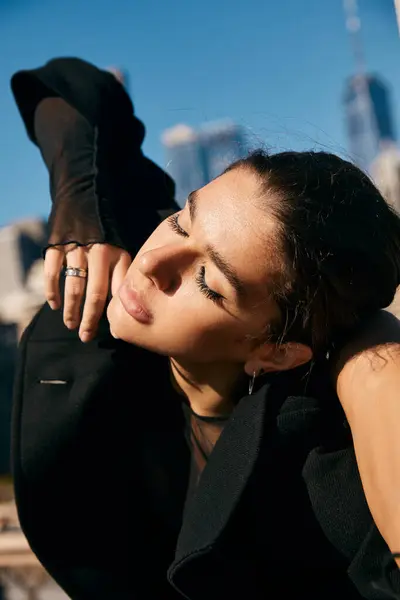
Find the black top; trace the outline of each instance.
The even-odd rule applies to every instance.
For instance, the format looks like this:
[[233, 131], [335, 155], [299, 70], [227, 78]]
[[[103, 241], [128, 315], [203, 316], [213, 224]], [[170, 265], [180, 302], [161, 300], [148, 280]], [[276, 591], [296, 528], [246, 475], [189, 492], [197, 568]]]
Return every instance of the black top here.
[[208, 417], [196, 415], [187, 403], [183, 403], [183, 407], [186, 424], [186, 437], [191, 455], [189, 480], [187, 496], [187, 502], [188, 504], [199, 483], [201, 475], [221, 434], [224, 427], [229, 420], [229, 416], [219, 417]]
[[[23, 336], [16, 387], [13, 426], [13, 462], [16, 496], [21, 525], [39, 559], [73, 599], [122, 599], [149, 600], [185, 597], [191, 600], [230, 598], [309, 598], [384, 599], [391, 596], [382, 587], [382, 567], [388, 562], [387, 585], [400, 594], [400, 575], [371, 517], [360, 482], [350, 432], [323, 365], [317, 365], [306, 378], [304, 369], [270, 376], [251, 397], [242, 398], [226, 423], [207, 422], [194, 416], [171, 386], [168, 359], [112, 339], [104, 317], [96, 340], [86, 345], [63, 326], [61, 315], [44, 306]], [[12, 86], [31, 138], [39, 145], [51, 173], [53, 206], [51, 243], [106, 241], [134, 249], [144, 241], [149, 227], [157, 222], [160, 203], [163, 177], [142, 179], [147, 159], [142, 156], [134, 122], [132, 106], [106, 73], [76, 59], [63, 59], [33, 72], [16, 74]], [[139, 219], [133, 203], [145, 191], [147, 200]], [[111, 133], [103, 115], [119, 111]], [[114, 153], [122, 152], [121, 164], [116, 166], [118, 156], [108, 157], [107, 139]], [[128, 157], [134, 162], [129, 174], [123, 173]], [[72, 214], [88, 226], [80, 231]], [[53, 380], [64, 380], [65, 385], [52, 385]], [[192, 493], [186, 498], [190, 479]], [[61, 132], [58, 140], [49, 133]]]

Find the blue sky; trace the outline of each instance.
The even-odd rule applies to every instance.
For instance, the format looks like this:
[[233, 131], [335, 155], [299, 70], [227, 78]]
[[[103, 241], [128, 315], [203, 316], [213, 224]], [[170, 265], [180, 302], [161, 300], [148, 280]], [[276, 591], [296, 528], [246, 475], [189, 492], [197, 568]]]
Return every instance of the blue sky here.
[[[84, 0], [0, 0], [0, 107], [2, 134], [0, 146], [0, 181], [1, 187], [0, 226], [22, 216], [47, 215], [49, 208], [48, 180], [37, 150], [28, 142], [9, 90], [9, 78], [18, 69], [35, 67], [56, 56], [79, 56], [102, 66], [117, 65], [129, 70], [131, 91], [138, 115], [145, 121], [147, 128], [145, 151], [160, 165], [166, 164], [160, 140], [162, 130], [179, 122], [196, 125], [203, 121], [230, 117], [245, 127], [254, 146], [258, 141], [274, 150], [322, 146], [336, 152], [345, 153], [347, 147], [341, 102], [344, 80], [353, 70], [351, 49], [344, 25], [342, 0], [215, 0]], [[380, 73], [392, 86], [394, 111], [400, 133], [400, 45], [392, 0], [359, 0], [367, 62], [371, 71]]]

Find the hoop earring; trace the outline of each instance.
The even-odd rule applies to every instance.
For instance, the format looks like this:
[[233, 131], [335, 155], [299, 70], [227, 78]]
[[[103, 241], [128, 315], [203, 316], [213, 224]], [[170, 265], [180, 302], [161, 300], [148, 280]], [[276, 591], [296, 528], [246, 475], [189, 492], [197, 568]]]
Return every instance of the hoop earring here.
[[256, 376], [256, 372], [254, 371], [253, 370], [253, 374], [249, 381], [249, 395], [252, 395], [253, 390], [255, 382]]

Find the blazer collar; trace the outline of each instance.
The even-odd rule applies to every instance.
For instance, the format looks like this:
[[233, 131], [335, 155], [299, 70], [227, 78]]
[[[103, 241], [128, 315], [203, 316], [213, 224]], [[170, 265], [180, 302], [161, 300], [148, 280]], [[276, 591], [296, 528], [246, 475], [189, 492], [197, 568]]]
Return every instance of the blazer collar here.
[[[224, 588], [223, 575], [218, 573], [218, 568], [210, 569], [213, 562], [213, 551], [218, 545], [237, 506], [253, 472], [270, 422], [278, 425], [284, 436], [290, 433], [285, 424], [288, 413], [296, 413], [296, 423], [307, 421], [307, 425], [315, 429], [315, 416], [320, 414], [319, 402], [310, 396], [292, 396], [288, 377], [282, 378], [278, 376], [272, 378], [252, 396], [247, 396], [241, 400], [224, 429], [203, 472], [197, 489], [188, 506], [177, 544], [175, 558], [168, 572], [169, 582], [184, 595], [190, 593], [186, 598], [202, 598], [206, 593], [206, 589], [193, 596], [192, 582], [201, 580], [201, 575], [193, 578], [193, 572], [201, 562], [203, 568], [206, 563], [207, 576], [213, 577], [214, 589], [218, 587], [217, 579], [221, 577], [220, 588], [222, 593]], [[233, 574], [230, 569], [230, 580], [237, 579], [237, 588], [246, 577], [245, 573]], [[257, 590], [252, 591], [254, 600], [257, 600]], [[200, 557], [201, 561], [192, 560]]]
[[255, 465], [260, 447], [264, 425], [267, 392], [269, 384], [253, 395], [242, 399], [224, 429], [203, 472], [197, 489], [188, 506], [177, 544], [175, 558], [168, 572], [168, 577], [172, 585], [182, 593], [190, 589], [191, 578], [190, 573], [193, 566], [192, 557], [203, 555], [211, 549], [222, 535], [244, 490]]

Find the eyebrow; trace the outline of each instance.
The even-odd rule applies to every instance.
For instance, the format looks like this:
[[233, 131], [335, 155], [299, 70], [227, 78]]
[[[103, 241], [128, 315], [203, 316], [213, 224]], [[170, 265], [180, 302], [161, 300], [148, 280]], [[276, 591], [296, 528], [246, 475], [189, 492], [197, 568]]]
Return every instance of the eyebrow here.
[[[243, 297], [245, 294], [245, 287], [238, 276], [235, 270], [221, 255], [213, 246], [207, 245], [206, 249], [207, 253], [212, 261], [222, 273], [229, 282], [239, 296]], [[198, 191], [195, 190], [188, 195], [188, 204], [191, 221], [193, 223], [197, 214]]]

